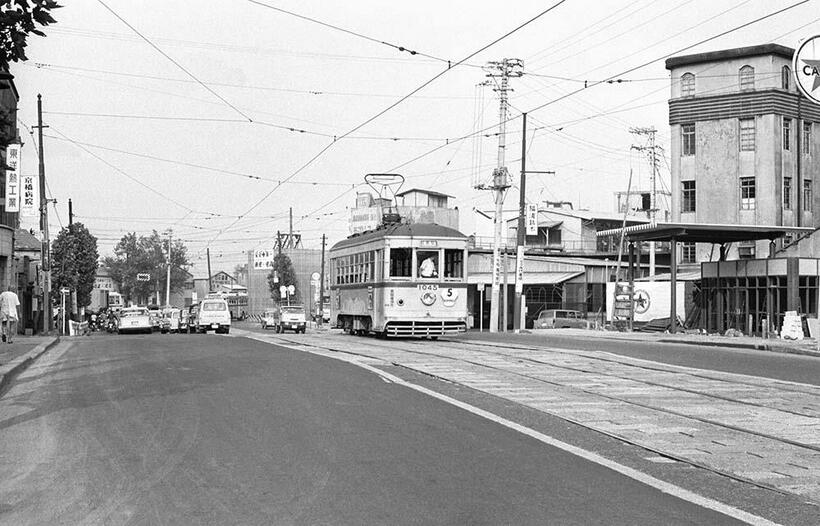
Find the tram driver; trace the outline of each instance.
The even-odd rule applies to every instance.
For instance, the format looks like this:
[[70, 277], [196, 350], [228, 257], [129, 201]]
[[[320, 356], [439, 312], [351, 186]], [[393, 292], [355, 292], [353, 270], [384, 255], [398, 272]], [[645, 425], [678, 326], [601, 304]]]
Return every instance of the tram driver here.
[[438, 275], [436, 267], [437, 253], [433, 252], [434, 253], [427, 253], [427, 257], [423, 259], [419, 267], [419, 276], [423, 278], [433, 278], [438, 277]]

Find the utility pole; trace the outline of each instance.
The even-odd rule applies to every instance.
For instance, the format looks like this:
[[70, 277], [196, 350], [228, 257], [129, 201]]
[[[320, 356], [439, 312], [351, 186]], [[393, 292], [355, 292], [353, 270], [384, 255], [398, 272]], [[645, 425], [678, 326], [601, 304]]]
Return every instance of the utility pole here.
[[[172, 236], [172, 232], [169, 228], [168, 235], [168, 261], [166, 281], [166, 297], [165, 306], [170, 306], [170, 291], [171, 269], [171, 252]], [[210, 270], [209, 273], [210, 276]]]
[[322, 239], [322, 249], [321, 264], [320, 273], [319, 296], [319, 306], [318, 310], [319, 316], [318, 321], [318, 325], [321, 326], [323, 325], [323, 320], [324, 310], [323, 303], [324, 292], [325, 270], [325, 258], [326, 236], [327, 235], [323, 234]]
[[68, 203], [69, 224], [69, 226], [73, 226], [73, 207], [71, 198], [69, 198]]
[[292, 244], [293, 242], [293, 212], [292, 207], [289, 207], [289, 231], [288, 244], [289, 248], [293, 248]]
[[[656, 134], [657, 130], [653, 127], [632, 127], [629, 131], [633, 134], [641, 136], [648, 136], [648, 146], [636, 147], [636, 149], [649, 152], [651, 172], [650, 181], [650, 207], [649, 214], [650, 224], [654, 226], [656, 223], [657, 201], [656, 197], [657, 193], [657, 179], [658, 173], [656, 149]], [[654, 277], [655, 273], [656, 244], [654, 241], [649, 241], [649, 275]], [[627, 202], [627, 208], [630, 203]]]
[[209, 248], [206, 248], [207, 265], [208, 279], [208, 292], [210, 293], [212, 289], [211, 267], [210, 258], [210, 252]]
[[39, 171], [40, 203], [40, 227], [43, 234], [41, 253], [43, 277], [42, 297], [43, 321], [43, 333], [50, 332], [51, 328], [52, 313], [50, 297], [51, 282], [50, 269], [50, 248], [48, 224], [48, 200], [46, 195], [44, 155], [43, 135], [42, 131], [44, 127], [42, 120], [42, 97], [38, 93], [37, 100], [38, 135]]
[[554, 171], [526, 171], [526, 155], [527, 113], [523, 113], [521, 170], [519, 190], [519, 213], [517, 231], [516, 278], [515, 283], [514, 328], [516, 334], [526, 327], [522, 325], [522, 304], [524, 273], [524, 249], [526, 242], [526, 177], [527, 173], [554, 174]]
[[519, 59], [504, 59], [500, 61], [489, 62], [485, 68], [488, 72], [487, 77], [501, 79], [494, 91], [499, 92], [500, 103], [499, 116], [499, 131], [498, 162], [497, 167], [493, 172], [493, 184], [491, 188], [494, 192], [495, 208], [494, 227], [493, 258], [490, 327], [490, 332], [497, 332], [499, 328], [500, 257], [500, 251], [502, 240], [503, 214], [502, 206], [506, 190], [509, 188], [505, 158], [506, 141], [505, 143], [508, 104], [509, 78], [523, 76], [523, 61]]

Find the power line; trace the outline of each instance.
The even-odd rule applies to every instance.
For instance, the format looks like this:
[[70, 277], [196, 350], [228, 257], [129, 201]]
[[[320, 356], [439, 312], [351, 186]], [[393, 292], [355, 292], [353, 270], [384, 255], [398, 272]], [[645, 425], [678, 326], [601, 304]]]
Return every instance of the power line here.
[[[434, 76], [395, 102], [389, 105], [385, 108], [339, 137], [340, 140], [355, 132], [377, 119], [429, 85], [442, 76], [453, 67], [465, 62], [471, 58], [513, 34], [551, 11], [567, 1], [568, 0], [558, 0], [555, 4], [537, 14], [511, 30], [451, 65], [448, 64], [448, 68]], [[286, 182], [294, 177], [311, 165], [333, 146], [338, 140], [334, 140], [323, 148], [284, 180]], [[250, 212], [260, 205], [272, 195], [281, 184], [269, 192], [247, 210], [243, 216]]]
[[200, 80], [182, 65], [171, 57], [129, 23], [101, 0], [97, 0], [101, 5], [118, 19], [148, 44], [201, 86], [220, 100], [225, 104], [250, 122], [254, 122], [251, 118], [228, 101], [207, 85]]
[[316, 24], [360, 38], [372, 42], [390, 47], [401, 52], [405, 52], [415, 56], [416, 55], [424, 57], [448, 64], [449, 69], [451, 61], [443, 58], [410, 49], [406, 47], [388, 42], [351, 30], [338, 26], [310, 17], [267, 4], [256, 0], [246, 0], [250, 3], [263, 7]]

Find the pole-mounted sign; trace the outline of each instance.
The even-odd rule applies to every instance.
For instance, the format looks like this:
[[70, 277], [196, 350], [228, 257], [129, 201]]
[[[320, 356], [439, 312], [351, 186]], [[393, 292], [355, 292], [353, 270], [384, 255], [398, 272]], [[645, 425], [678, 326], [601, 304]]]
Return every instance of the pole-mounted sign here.
[[138, 273], [136, 277], [137, 282], [138, 281], [143, 281], [145, 282], [150, 281], [150, 274], [148, 273]]
[[803, 41], [794, 54], [793, 63], [793, 70], [799, 89], [810, 99], [814, 102], [820, 104], [820, 35], [816, 35]]

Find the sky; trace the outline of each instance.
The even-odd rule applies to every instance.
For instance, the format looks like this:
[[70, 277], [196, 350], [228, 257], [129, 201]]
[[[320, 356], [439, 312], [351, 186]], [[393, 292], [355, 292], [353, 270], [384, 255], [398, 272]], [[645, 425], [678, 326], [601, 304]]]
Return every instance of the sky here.
[[[493, 86], [486, 86], [486, 63], [512, 57], [523, 60], [523, 76], [512, 78], [504, 160], [513, 184], [503, 206], [513, 218], [517, 212], [523, 112], [528, 112], [527, 170], [556, 172], [528, 176], [527, 201], [570, 201], [575, 208], [614, 212], [616, 191], [626, 191], [631, 170], [633, 191], [649, 188], [649, 165], [645, 155], [630, 147], [647, 141], [630, 133], [631, 127], [653, 127], [668, 159], [670, 78], [663, 61], [669, 56], [775, 42], [791, 47], [820, 31], [818, 0], [813, 0], [735, 31], [730, 30], [799, 2], [772, 0], [569, 0], [497, 2], [421, 0], [410, 2], [286, 0], [179, 0], [171, 2], [64, 0], [44, 38], [30, 36], [27, 61], [11, 65], [20, 96], [18, 115], [23, 148], [22, 174], [37, 173], [36, 122], [37, 93], [42, 95], [45, 128], [43, 144], [49, 197], [57, 200], [48, 213], [52, 239], [68, 222], [68, 199], [72, 200], [74, 217], [96, 235], [101, 256], [110, 255], [123, 234], [171, 231], [187, 245], [195, 276], [207, 276], [206, 250], [210, 250], [212, 271], [231, 271], [255, 250], [272, 247], [277, 231], [289, 230], [289, 209], [306, 248], [320, 248], [323, 233], [330, 245], [348, 236], [348, 216], [367, 173], [400, 173], [405, 179], [403, 189], [424, 188], [453, 195], [465, 235], [492, 236], [492, 223], [479, 213], [493, 210], [492, 193], [474, 187], [489, 181], [498, 161], [499, 101]], [[669, 169], [664, 161], [658, 188], [669, 190]]]

